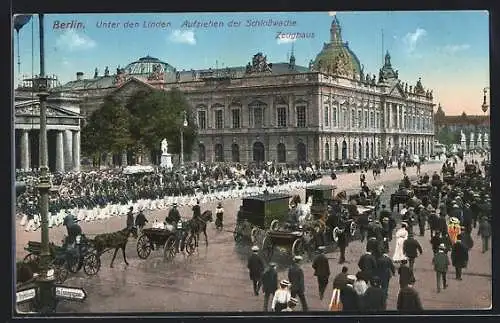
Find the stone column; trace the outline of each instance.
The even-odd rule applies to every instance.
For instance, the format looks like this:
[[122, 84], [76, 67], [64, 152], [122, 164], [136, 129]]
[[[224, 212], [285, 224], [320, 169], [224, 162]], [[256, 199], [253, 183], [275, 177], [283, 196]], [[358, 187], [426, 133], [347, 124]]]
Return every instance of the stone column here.
[[21, 157], [20, 166], [21, 164], [21, 169], [26, 170], [30, 168], [30, 159], [29, 138], [29, 132], [26, 130], [20, 130], [21, 132], [21, 137], [20, 148], [21, 154], [20, 159]]
[[71, 131], [69, 130], [65, 130], [63, 134], [64, 144], [64, 168], [69, 171], [73, 169], [73, 160], [72, 156], [73, 148], [73, 135]]
[[77, 172], [81, 171], [80, 170], [80, 147], [81, 143], [80, 136], [80, 131], [77, 131], [73, 132], [72, 146], [73, 152], [72, 151], [73, 166], [73, 170]]
[[399, 129], [401, 128], [400, 113], [400, 106], [398, 103], [396, 106], [397, 109], [396, 114], [397, 112], [396, 123], [396, 128]]
[[401, 122], [401, 128], [404, 129], [405, 129], [406, 126], [405, 119], [406, 110], [404, 106], [402, 104], [401, 107], [402, 111]]
[[57, 131], [56, 138], [56, 172], [64, 172], [64, 149], [63, 136], [63, 132], [61, 131]]

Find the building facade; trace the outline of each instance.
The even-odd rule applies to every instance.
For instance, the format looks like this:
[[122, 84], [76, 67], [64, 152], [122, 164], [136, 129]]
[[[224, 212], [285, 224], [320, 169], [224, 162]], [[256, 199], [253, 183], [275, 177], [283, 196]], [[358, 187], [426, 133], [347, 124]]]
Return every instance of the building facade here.
[[[47, 123], [48, 165], [51, 172], [80, 171], [80, 129], [81, 117], [79, 111], [79, 98], [67, 93], [60, 93], [56, 95], [52, 93], [47, 102]], [[39, 168], [41, 155], [39, 151], [40, 129], [40, 112], [38, 96], [33, 92], [28, 80], [25, 84], [16, 90], [14, 106], [15, 114], [15, 168], [24, 170]]]
[[412, 154], [428, 155], [432, 153], [434, 137], [433, 104], [432, 91], [425, 90], [420, 79], [410, 86], [399, 79], [398, 72], [392, 68], [389, 52], [385, 57], [385, 62], [377, 76], [365, 73], [359, 60], [342, 38], [340, 22], [335, 17], [331, 25], [329, 41], [307, 68], [296, 65], [293, 50], [289, 62], [269, 63], [265, 55], [257, 53], [246, 66], [201, 70], [180, 71], [156, 58], [147, 56], [116, 70], [116, 74], [110, 75], [108, 66], [101, 77], [96, 69], [93, 78], [84, 78], [81, 72], [77, 73], [77, 79], [55, 89], [54, 93], [77, 93], [81, 100], [80, 105], [82, 116], [88, 116], [100, 106], [106, 96], [112, 95], [123, 100], [142, 89], [155, 89], [168, 90], [175, 87], [184, 92], [192, 107], [199, 134], [190, 160], [216, 162], [225, 161], [246, 162], [272, 160], [282, 163], [288, 162], [366, 159], [384, 156], [398, 156], [403, 149]]

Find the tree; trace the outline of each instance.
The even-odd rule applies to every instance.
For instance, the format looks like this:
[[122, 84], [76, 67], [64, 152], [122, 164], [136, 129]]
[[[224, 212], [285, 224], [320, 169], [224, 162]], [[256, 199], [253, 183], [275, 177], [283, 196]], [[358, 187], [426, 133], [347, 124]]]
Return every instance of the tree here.
[[171, 153], [179, 153], [179, 143], [180, 130], [184, 120], [184, 115], [186, 115], [188, 120], [188, 125], [184, 132], [185, 152], [189, 153], [191, 151], [196, 134], [196, 128], [192, 120], [190, 106], [182, 92], [176, 89], [170, 91], [154, 90], [149, 92], [143, 91], [137, 93], [129, 99], [126, 105], [127, 109], [130, 113], [130, 132], [137, 150], [145, 149], [158, 151], [160, 143], [165, 137], [169, 143], [169, 149]]
[[97, 110], [93, 112], [82, 131], [82, 147], [85, 153], [94, 156], [94, 158], [99, 157], [104, 152], [119, 153], [131, 146], [130, 123], [130, 114], [126, 108], [111, 97], [107, 97], [101, 107]]

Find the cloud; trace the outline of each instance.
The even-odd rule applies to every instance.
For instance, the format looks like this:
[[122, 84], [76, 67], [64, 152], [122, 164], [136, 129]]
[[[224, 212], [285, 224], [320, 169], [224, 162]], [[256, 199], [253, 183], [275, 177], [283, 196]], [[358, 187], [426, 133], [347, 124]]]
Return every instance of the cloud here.
[[328, 14], [330, 16], [336, 16], [336, 11], [329, 11]]
[[196, 44], [196, 40], [195, 35], [193, 31], [187, 31], [175, 30], [169, 35], [169, 40], [176, 43], [181, 43], [185, 44], [194, 45]]
[[427, 35], [427, 31], [426, 30], [421, 28], [417, 28], [414, 32], [410, 32], [405, 35], [402, 41], [406, 44], [408, 52], [410, 52], [411, 53], [415, 51], [417, 44], [421, 38]]
[[459, 45], [447, 45], [442, 48], [442, 51], [448, 54], [454, 54], [461, 51], [465, 51], [469, 49], [471, 45], [467, 44], [461, 44]]
[[285, 37], [278, 37], [277, 42], [278, 45], [284, 44], [288, 44], [293, 43], [297, 40], [297, 38]]
[[57, 48], [62, 49], [66, 49], [70, 51], [86, 50], [93, 48], [98, 44], [96, 42], [86, 35], [82, 34], [78, 34], [75, 30], [69, 29], [63, 33], [57, 38], [56, 42]]

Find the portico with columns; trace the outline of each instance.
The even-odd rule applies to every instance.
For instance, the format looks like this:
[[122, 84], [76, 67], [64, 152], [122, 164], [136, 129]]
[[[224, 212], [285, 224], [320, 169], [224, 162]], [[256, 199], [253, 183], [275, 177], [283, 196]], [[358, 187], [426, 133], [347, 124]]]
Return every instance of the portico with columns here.
[[[47, 129], [49, 166], [50, 172], [57, 172], [80, 171], [80, 147], [81, 143], [80, 136], [80, 128], [81, 116], [77, 112], [67, 109], [61, 107], [53, 106], [49, 104], [47, 108]], [[40, 164], [39, 142], [40, 138], [40, 113], [38, 100], [27, 100], [15, 103], [15, 168], [25, 170], [38, 168]]]

